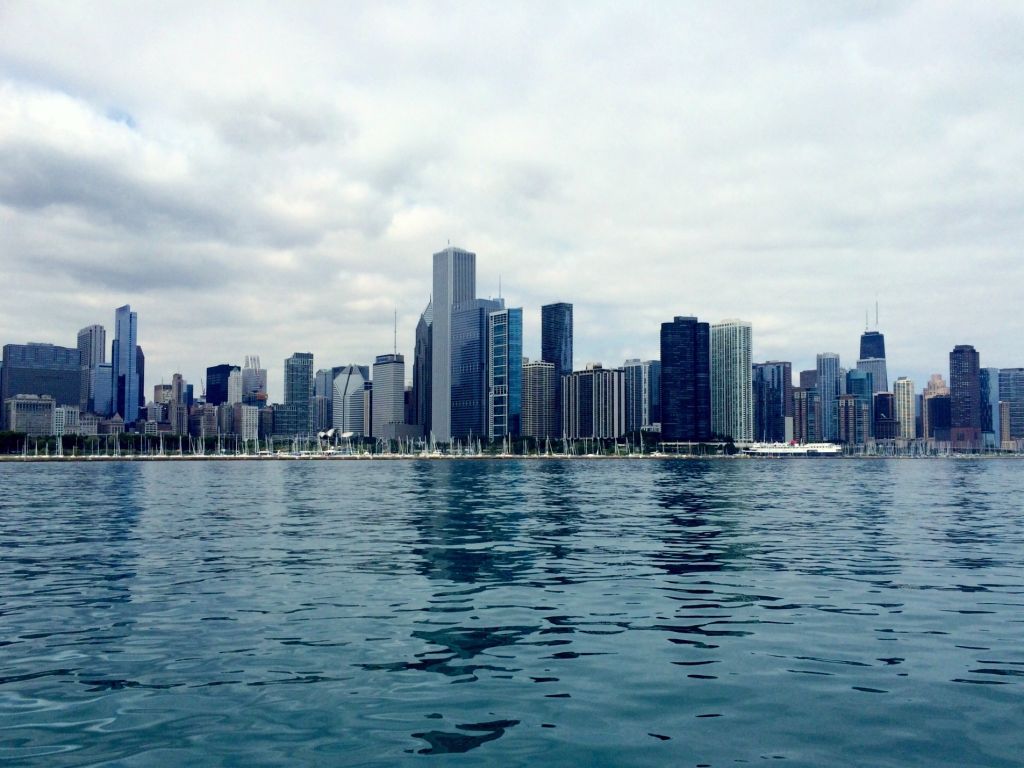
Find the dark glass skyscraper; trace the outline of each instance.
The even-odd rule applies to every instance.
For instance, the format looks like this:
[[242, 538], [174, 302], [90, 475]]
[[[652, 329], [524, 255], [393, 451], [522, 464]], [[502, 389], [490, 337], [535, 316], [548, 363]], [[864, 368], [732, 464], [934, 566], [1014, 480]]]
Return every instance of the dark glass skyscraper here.
[[431, 403], [432, 349], [432, 328], [433, 320], [432, 303], [428, 303], [416, 326], [413, 366], [413, 423], [419, 427], [422, 435], [426, 436], [430, 434], [431, 426]]
[[206, 403], [213, 405], [220, 405], [228, 401], [228, 380], [232, 371], [240, 370], [239, 366], [228, 364], [220, 364], [206, 368]]
[[115, 336], [112, 346], [112, 381], [113, 409], [115, 413], [120, 414], [126, 425], [135, 422], [138, 418], [140, 396], [143, 384], [138, 371], [139, 357], [137, 346], [137, 313], [132, 311], [129, 304], [115, 310]]
[[500, 300], [475, 299], [457, 304], [451, 312], [450, 399], [448, 406], [450, 417], [450, 439], [487, 438], [487, 373], [488, 369], [487, 348], [487, 327], [489, 314], [504, 308]]
[[688, 441], [709, 441], [711, 437], [710, 342], [710, 325], [695, 318], [680, 316], [661, 326], [660, 344], [662, 369], [661, 380], [662, 439], [669, 442]]
[[956, 448], [976, 448], [980, 446], [981, 432], [981, 419], [980, 356], [972, 345], [957, 345], [950, 354], [950, 420], [951, 440]]
[[312, 428], [312, 414], [310, 406], [313, 392], [314, 365], [312, 353], [295, 353], [284, 361], [284, 406], [279, 412], [275, 410], [275, 421], [280, 417], [283, 423], [275, 424], [275, 431], [279, 434], [292, 436], [309, 434]]
[[884, 359], [886, 356], [884, 334], [878, 331], [865, 331], [861, 336], [860, 340], [859, 359]]
[[754, 427], [753, 440], [763, 442], [781, 442], [787, 439], [787, 418], [793, 417], [792, 375], [790, 362], [770, 361], [759, 364], [754, 364], [752, 374]]
[[556, 392], [555, 415], [556, 421], [555, 428], [557, 434], [562, 434], [562, 377], [571, 373], [573, 368], [573, 304], [561, 302], [542, 306], [541, 315], [541, 361], [553, 363], [555, 367]]
[[1001, 425], [1003, 431], [1007, 431], [1010, 439], [1024, 439], [1024, 368], [1004, 368], [999, 370], [999, 399], [1007, 404], [1008, 421], [1007, 425]]

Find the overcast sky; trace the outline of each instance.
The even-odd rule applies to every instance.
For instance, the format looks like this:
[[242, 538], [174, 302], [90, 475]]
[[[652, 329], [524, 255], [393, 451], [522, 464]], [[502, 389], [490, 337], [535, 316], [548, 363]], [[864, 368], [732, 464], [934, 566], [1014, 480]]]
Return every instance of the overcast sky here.
[[392, 349], [392, 314], [398, 310], [398, 348], [411, 364], [414, 325], [431, 292], [431, 254], [450, 242], [477, 252], [478, 294], [496, 295], [500, 276], [507, 303], [524, 308], [526, 355], [540, 356], [539, 307], [555, 300], [576, 305], [576, 363], [658, 357], [659, 323], [681, 314], [752, 321], [755, 359], [791, 359], [795, 370], [813, 366], [815, 352], [834, 351], [852, 366], [866, 311], [879, 298], [892, 378], [948, 370], [948, 351], [957, 343], [974, 343], [985, 366], [1024, 366], [1024, 5], [1019, 2], [541, 3], [49, 3], [3, 1], [0, 10], [0, 343], [45, 341], [73, 346], [79, 327], [102, 322], [112, 339], [114, 307], [131, 302], [147, 358], [147, 389], [178, 370], [196, 385], [206, 366], [258, 353], [270, 373], [271, 397], [280, 399], [282, 360], [294, 351], [312, 351], [317, 368], [366, 361]]

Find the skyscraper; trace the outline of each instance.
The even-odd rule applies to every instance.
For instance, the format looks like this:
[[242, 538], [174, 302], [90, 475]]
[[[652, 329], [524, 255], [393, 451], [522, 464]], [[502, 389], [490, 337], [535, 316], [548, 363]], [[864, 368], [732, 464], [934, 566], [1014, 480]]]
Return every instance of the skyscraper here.
[[858, 444], [864, 444], [872, 434], [874, 420], [873, 405], [874, 386], [872, 373], [864, 370], [856, 369], [846, 373], [846, 396], [852, 396], [856, 399], [857, 413], [856, 431], [852, 435], [852, 440], [848, 439], [844, 442], [854, 442]]
[[280, 410], [275, 410], [275, 430], [278, 434], [290, 436], [305, 436], [311, 432], [313, 423], [311, 409], [314, 362], [312, 353], [296, 352], [284, 361], [284, 404]]
[[504, 309], [502, 300], [475, 299], [461, 303], [453, 308], [451, 316], [451, 353], [449, 421], [449, 438], [465, 440], [485, 438], [487, 434], [488, 402], [488, 318], [491, 313]]
[[240, 367], [230, 364], [220, 364], [206, 368], [206, 403], [213, 405], [220, 405], [228, 402], [228, 389], [229, 379], [233, 371], [240, 371]]
[[980, 360], [978, 352], [970, 345], [956, 345], [950, 355], [950, 414], [951, 440], [955, 448], [974, 449], [980, 447], [981, 431], [980, 392]]
[[638, 359], [626, 360], [623, 366], [625, 391], [625, 431], [630, 433], [645, 429], [652, 429], [656, 424], [660, 425], [661, 416], [660, 399], [661, 363], [657, 360], [642, 361]]
[[836, 409], [836, 398], [841, 394], [840, 377], [840, 359], [838, 354], [832, 353], [819, 353], [817, 357], [817, 371], [816, 379], [820, 402], [821, 422], [819, 429], [822, 439], [826, 441], [833, 441], [838, 440], [838, 417]]
[[453, 359], [453, 314], [457, 306], [475, 300], [475, 276], [476, 254], [451, 246], [433, 255], [431, 387], [431, 430], [435, 439], [443, 443], [451, 442], [453, 435], [452, 415], [453, 393], [452, 375], [455, 370]]
[[1000, 445], [1000, 369], [991, 368], [981, 368], [979, 377], [980, 391], [981, 427], [983, 448], [992, 449], [998, 449]]
[[89, 410], [89, 401], [92, 397], [91, 384], [92, 377], [91, 372], [94, 367], [106, 362], [106, 335], [105, 328], [101, 325], [96, 324], [84, 327], [78, 332], [77, 345], [81, 358], [81, 384], [79, 405], [82, 410]]
[[750, 323], [738, 320], [726, 320], [711, 326], [711, 384], [712, 406], [712, 432], [721, 437], [726, 437], [738, 442], [748, 442], [753, 439], [752, 376], [751, 354], [752, 344]]
[[432, 301], [427, 306], [421, 315], [416, 327], [413, 367], [413, 423], [418, 426], [421, 436], [429, 436], [431, 429], [431, 416], [432, 394], [431, 384], [432, 368], [432, 332], [433, 318]]
[[49, 396], [54, 400], [53, 407], [72, 405], [79, 406], [81, 387], [81, 357], [78, 349], [38, 343], [8, 344], [3, 347], [3, 366], [0, 378], [0, 403], [21, 394], [26, 395]]
[[488, 317], [488, 425], [487, 432], [489, 440], [500, 440], [507, 436], [517, 437], [521, 432], [522, 398], [522, 308], [510, 308], [491, 312]]
[[801, 444], [819, 442], [821, 438], [819, 427], [821, 419], [819, 394], [816, 387], [806, 388], [802, 386], [793, 389], [794, 427], [794, 439]]
[[115, 310], [115, 336], [112, 346], [112, 377], [113, 411], [122, 417], [125, 424], [134, 423], [138, 418], [140, 391], [143, 383], [140, 379], [138, 368], [139, 358], [137, 344], [138, 324], [137, 313], [130, 310], [130, 305], [125, 305]]
[[365, 423], [365, 386], [370, 380], [368, 367], [364, 365], [347, 365], [339, 368], [334, 380], [332, 425], [335, 430], [342, 433], [350, 433], [355, 436], [363, 436]]
[[935, 426], [932, 422], [932, 417], [936, 410], [928, 403], [932, 399], [938, 397], [946, 397], [945, 405], [940, 407], [945, 409], [945, 418], [944, 427], [946, 434], [940, 438], [948, 441], [949, 426], [948, 421], [948, 407], [949, 389], [941, 374], [935, 373], [930, 378], [922, 393], [921, 412], [921, 437], [927, 439], [935, 437]]
[[624, 432], [624, 386], [622, 369], [605, 369], [599, 364], [587, 365], [586, 370], [573, 372], [563, 378], [563, 421], [566, 435], [571, 439], [595, 438], [602, 439], [619, 438]]
[[372, 374], [373, 391], [372, 400], [372, 435], [376, 438], [394, 439], [400, 437], [396, 425], [404, 424], [405, 414], [404, 394], [405, 390], [405, 363], [403, 355], [395, 353], [377, 356], [373, 365]]
[[555, 429], [557, 434], [562, 435], [562, 378], [573, 371], [573, 307], [571, 303], [560, 302], [542, 306], [541, 313], [541, 360], [554, 364], [556, 380], [556, 402]]
[[753, 365], [752, 378], [753, 406], [753, 439], [762, 442], [780, 442], [793, 439], [793, 403], [791, 362], [770, 361]]
[[873, 412], [874, 416], [873, 427], [873, 434], [876, 440], [891, 440], [899, 437], [899, 423], [896, 417], [895, 396], [888, 392], [881, 392], [873, 394]]
[[522, 435], [539, 439], [562, 437], [556, 430], [555, 407], [556, 401], [555, 396], [556, 388], [560, 382], [556, 379], [554, 363], [541, 361], [535, 361], [524, 364], [523, 372]]
[[1007, 404], [1008, 420], [1003, 429], [1008, 431], [1010, 440], [1024, 439], [1024, 368], [1002, 368], [999, 373], [999, 399]]
[[899, 436], [904, 439], [914, 439], [916, 435], [916, 409], [914, 385], [913, 381], [906, 377], [899, 377], [894, 384], [895, 408], [895, 417], [899, 423]]
[[262, 408], [267, 402], [267, 371], [261, 367], [259, 355], [246, 355], [242, 371], [242, 403], [248, 405]]
[[694, 441], [709, 441], [712, 435], [711, 420], [710, 360], [710, 328], [707, 323], [698, 321], [696, 317], [676, 316], [674, 321], [661, 324], [660, 342], [662, 373], [661, 381], [662, 439], [667, 442]]
[[870, 372], [873, 378], [874, 393], [888, 391], [888, 384], [884, 335], [878, 331], [871, 331], [865, 330], [860, 339], [860, 354], [856, 365], [857, 369]]

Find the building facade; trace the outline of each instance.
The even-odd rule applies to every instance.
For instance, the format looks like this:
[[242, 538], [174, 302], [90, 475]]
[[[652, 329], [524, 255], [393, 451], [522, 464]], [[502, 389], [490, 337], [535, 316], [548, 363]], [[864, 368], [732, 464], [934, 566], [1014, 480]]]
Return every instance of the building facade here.
[[115, 336], [112, 346], [112, 388], [113, 412], [120, 415], [126, 424], [130, 424], [138, 419], [139, 404], [144, 380], [143, 374], [139, 369], [141, 360], [138, 344], [138, 320], [136, 312], [131, 311], [130, 305], [125, 305], [115, 310]]
[[585, 370], [572, 373], [562, 378], [563, 394], [563, 422], [569, 439], [609, 439], [621, 437], [625, 431], [624, 375], [622, 369], [605, 369], [598, 364], [592, 364]]
[[836, 400], [846, 386], [841, 375], [840, 357], [836, 353], [821, 353], [817, 355], [816, 380], [816, 386], [818, 390], [821, 414], [821, 421], [819, 428], [821, 438], [826, 441], [835, 441], [839, 439], [838, 416], [836, 409]]
[[429, 436], [431, 429], [431, 416], [432, 394], [431, 382], [432, 370], [432, 340], [433, 310], [431, 301], [422, 313], [416, 326], [413, 365], [413, 411], [411, 423], [417, 425], [420, 436]]
[[55, 406], [68, 405], [79, 405], [81, 394], [81, 357], [78, 348], [59, 347], [51, 344], [29, 343], [25, 344], [8, 344], [3, 347], [3, 365], [0, 369], [0, 403], [19, 395], [48, 396], [53, 399]]
[[558, 438], [563, 436], [556, 431], [557, 418], [555, 418], [556, 398], [555, 393], [561, 382], [556, 376], [554, 363], [542, 361], [533, 361], [523, 365], [523, 393], [521, 431], [523, 436], [539, 439]]
[[999, 370], [999, 397], [1001, 401], [1006, 403], [1008, 419], [1005, 425], [1010, 440], [1024, 439], [1024, 368], [1004, 368]]
[[[474, 440], [487, 438], [488, 397], [488, 349], [487, 339], [489, 315], [504, 308], [501, 300], [474, 299], [458, 305], [452, 310], [450, 336], [451, 342], [449, 383], [450, 401], [448, 408], [449, 438], [456, 440]], [[434, 405], [438, 401], [435, 390]]]
[[764, 363], [754, 364], [752, 374], [753, 420], [753, 439], [760, 442], [787, 442], [794, 439], [792, 371], [791, 363], [780, 361], [769, 361]]
[[[458, 396], [453, 393], [453, 372], [457, 371], [458, 362], [453, 337], [454, 315], [456, 308], [474, 300], [476, 295], [476, 282], [475, 278], [476, 254], [456, 247], [449, 247], [433, 255], [432, 332], [431, 377], [431, 430], [436, 441], [448, 444], [453, 439], [452, 407]], [[477, 425], [477, 436], [481, 434], [484, 422], [481, 409], [481, 417]], [[479, 404], [482, 409], [483, 395], [481, 391]], [[482, 329], [479, 338], [482, 343], [484, 337]], [[482, 390], [483, 382], [481, 377], [480, 384]]]
[[727, 438], [737, 442], [750, 442], [753, 438], [752, 373], [752, 336], [750, 323], [738, 320], [727, 320], [711, 326], [711, 372], [712, 432], [721, 438]]
[[659, 360], [642, 361], [638, 359], [625, 360], [623, 367], [625, 387], [625, 429], [627, 433], [648, 430], [660, 429], [661, 364]]
[[516, 437], [521, 434], [523, 366], [522, 308], [510, 308], [491, 312], [488, 316], [488, 347], [487, 356], [488, 404], [487, 435], [490, 440], [501, 440], [508, 436]]
[[899, 424], [899, 435], [902, 439], [911, 440], [917, 438], [916, 425], [916, 395], [913, 381], [906, 377], [900, 377], [894, 382], [895, 417]]
[[957, 345], [950, 354], [950, 416], [951, 440], [955, 448], [968, 449], [979, 449], [981, 442], [981, 423], [980, 356], [972, 345]]
[[[563, 377], [572, 373], [574, 356], [573, 345], [574, 333], [573, 304], [564, 302], [560, 302], [541, 306], [541, 360], [552, 363], [555, 367], [556, 382], [561, 382]], [[563, 410], [561, 405], [562, 387], [558, 383], [555, 394], [556, 400], [555, 431], [559, 434], [563, 432], [561, 420]]]
[[660, 335], [662, 432], [662, 440], [666, 442], [693, 442], [710, 441], [712, 437], [711, 415], [710, 360], [710, 327], [708, 323], [698, 321], [696, 317], [678, 316], [672, 322], [662, 323]]
[[365, 386], [370, 380], [369, 368], [364, 365], [347, 365], [339, 368], [334, 380], [332, 426], [338, 433], [349, 433], [353, 436], [363, 437], [366, 418], [365, 409]]
[[405, 424], [405, 362], [403, 354], [392, 353], [376, 356], [372, 371], [372, 435], [376, 438], [391, 438], [399, 433], [395, 425]]

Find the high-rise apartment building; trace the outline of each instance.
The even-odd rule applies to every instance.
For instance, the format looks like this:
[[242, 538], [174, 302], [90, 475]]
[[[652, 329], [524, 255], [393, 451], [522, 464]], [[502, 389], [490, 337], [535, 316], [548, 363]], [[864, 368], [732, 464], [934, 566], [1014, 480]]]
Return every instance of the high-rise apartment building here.
[[[314, 364], [312, 353], [296, 352], [284, 361], [284, 406], [275, 412], [275, 432], [280, 435], [293, 436], [304, 436], [311, 433], [313, 424], [311, 408]], [[225, 398], [227, 396], [225, 379]]]
[[89, 404], [94, 395], [91, 390], [92, 370], [97, 366], [106, 362], [106, 331], [102, 325], [97, 324], [84, 327], [78, 332], [77, 343], [81, 361], [81, 375], [79, 407], [84, 411], [89, 410]]
[[899, 437], [899, 423], [896, 417], [895, 397], [893, 393], [885, 392], [881, 392], [873, 394], [873, 433], [875, 440], [892, 440]]
[[554, 363], [542, 361], [534, 361], [523, 364], [523, 394], [521, 432], [523, 436], [539, 439], [560, 438], [561, 434], [556, 431], [556, 422], [555, 414], [556, 400], [555, 393], [561, 382], [556, 377]]
[[981, 437], [980, 386], [980, 360], [978, 352], [970, 345], [957, 345], [950, 354], [950, 412], [951, 440], [955, 448], [974, 449], [980, 447]]
[[801, 444], [820, 442], [821, 438], [819, 425], [821, 421], [819, 392], [816, 387], [798, 387], [793, 389], [794, 427], [794, 439]]
[[753, 408], [753, 439], [760, 442], [780, 442], [792, 440], [794, 436], [793, 411], [793, 396], [791, 362], [770, 361], [753, 365], [752, 378]]
[[752, 375], [752, 350], [751, 323], [739, 320], [727, 320], [711, 326], [711, 372], [712, 432], [723, 438], [730, 438], [737, 442], [750, 442], [753, 438]]
[[979, 376], [982, 444], [985, 449], [998, 449], [1000, 441], [1000, 388], [999, 384], [1000, 374], [1000, 368], [980, 368]]
[[563, 422], [566, 434], [571, 439], [597, 438], [602, 439], [617, 438], [624, 434], [625, 428], [624, 378], [622, 369], [605, 369], [599, 364], [590, 364], [585, 370], [574, 372], [563, 378]]
[[372, 369], [372, 437], [390, 439], [400, 436], [396, 426], [405, 422], [405, 362], [403, 354], [392, 353], [377, 356]]
[[522, 308], [509, 308], [491, 312], [488, 316], [487, 351], [488, 408], [487, 435], [490, 440], [501, 440], [508, 436], [517, 437], [521, 432], [523, 359], [522, 354], [522, 319]]
[[900, 377], [894, 382], [895, 417], [899, 423], [899, 437], [909, 440], [916, 438], [916, 395], [913, 381], [906, 377]]
[[125, 305], [115, 310], [115, 336], [112, 346], [112, 388], [115, 413], [121, 416], [126, 425], [134, 422], [138, 419], [139, 403], [144, 380], [139, 368], [140, 358], [138, 343], [138, 320], [136, 312], [131, 311], [130, 305]]
[[660, 430], [660, 398], [661, 364], [659, 360], [642, 361], [638, 359], [625, 360], [623, 367], [625, 391], [625, 429], [628, 434], [642, 430], [652, 430], [657, 426]]
[[[855, 398], [859, 407], [856, 432], [853, 436], [853, 442], [864, 445], [873, 434], [872, 429], [874, 421], [873, 404], [874, 387], [872, 374], [864, 370], [856, 369], [847, 372], [845, 377], [846, 383], [845, 394]], [[852, 442], [848, 438], [845, 442]]]
[[821, 414], [820, 434], [824, 441], [835, 441], [839, 439], [838, 418], [836, 407], [836, 398], [841, 394], [845, 386], [841, 386], [842, 376], [839, 355], [834, 353], [819, 353], [817, 357], [816, 384], [819, 395]]
[[1008, 432], [1010, 440], [1024, 439], [1024, 368], [1002, 368], [999, 372], [999, 399], [1007, 404], [1008, 420], [1004, 427]]
[[573, 372], [573, 340], [574, 336], [573, 307], [571, 303], [560, 302], [542, 306], [541, 311], [541, 360], [554, 364], [556, 379], [556, 417], [555, 430], [560, 436], [562, 433], [562, 378]]
[[[436, 441], [444, 443], [452, 442], [453, 434], [453, 403], [457, 400], [453, 390], [453, 374], [459, 372], [453, 356], [456, 351], [453, 335], [453, 318], [456, 308], [475, 299], [476, 291], [475, 269], [477, 254], [451, 246], [433, 255], [431, 390], [431, 430]], [[483, 396], [481, 391], [479, 406], [481, 410], [477, 433], [478, 438], [484, 425], [482, 408]], [[476, 371], [480, 376], [480, 387], [483, 388], [483, 371]], [[478, 338], [482, 346], [484, 337], [482, 328]]]
[[711, 441], [710, 326], [705, 322], [699, 322], [696, 317], [676, 316], [673, 321], [662, 324], [660, 335], [662, 431], [662, 440], [668, 442], [695, 441]]

